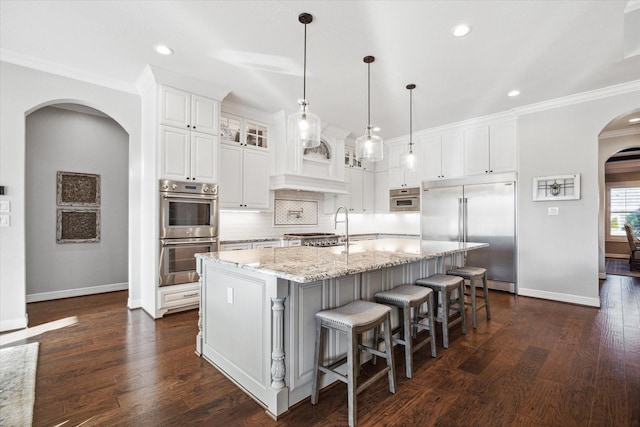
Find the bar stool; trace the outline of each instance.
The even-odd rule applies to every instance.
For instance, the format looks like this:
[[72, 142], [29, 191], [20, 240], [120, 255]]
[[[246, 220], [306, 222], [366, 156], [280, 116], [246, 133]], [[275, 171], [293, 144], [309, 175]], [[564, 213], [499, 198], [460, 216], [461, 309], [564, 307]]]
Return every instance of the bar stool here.
[[[403, 345], [405, 350], [406, 372], [406, 378], [412, 378], [413, 353], [421, 348], [430, 342], [432, 357], [436, 357], [436, 345], [433, 308], [433, 293], [432, 289], [426, 287], [409, 284], [401, 285], [389, 290], [376, 293], [374, 297], [376, 302], [388, 305], [399, 307], [402, 313], [402, 322], [397, 328], [392, 331], [392, 337], [402, 328], [402, 333], [401, 338], [393, 338], [394, 342]], [[413, 338], [417, 338], [417, 329], [430, 330], [430, 336], [420, 342], [413, 344]], [[427, 304], [427, 308], [426, 313], [421, 313], [420, 307], [425, 303]], [[423, 319], [428, 319], [428, 326], [422, 323], [418, 323]], [[378, 342], [377, 333], [374, 337], [374, 343]], [[411, 318], [411, 311], [413, 308], [413, 322]], [[375, 355], [372, 363], [376, 362]]]
[[[434, 291], [439, 293], [438, 300], [441, 305], [442, 313], [439, 309], [434, 319], [442, 323], [443, 347], [447, 349], [449, 344], [448, 335], [449, 329], [460, 322], [462, 326], [462, 333], [466, 335], [466, 322], [464, 298], [464, 280], [458, 276], [436, 274], [426, 278], [416, 279], [416, 284], [430, 288]], [[452, 312], [460, 313], [460, 317], [451, 322], [448, 322]], [[452, 296], [455, 291], [457, 291], [457, 297]]]
[[[486, 312], [486, 318], [490, 320], [490, 308], [486, 269], [479, 267], [466, 266], [447, 271], [447, 275], [453, 275], [462, 277], [464, 279], [469, 280], [470, 293], [465, 295], [470, 297], [470, 302], [464, 303], [472, 308], [472, 323], [473, 329], [476, 329], [477, 323], [477, 317], [476, 312], [484, 307]], [[476, 285], [480, 280], [483, 291], [483, 296], [479, 297], [476, 297]], [[484, 299], [484, 301], [481, 305], [477, 305], [476, 298]]]
[[[348, 387], [348, 408], [349, 426], [355, 426], [357, 421], [357, 394], [382, 377], [387, 373], [390, 393], [395, 393], [395, 366], [393, 356], [393, 348], [391, 334], [390, 307], [372, 302], [357, 300], [337, 308], [316, 313], [316, 333], [311, 402], [314, 406], [318, 402], [319, 388], [319, 372], [322, 372], [334, 379], [347, 383]], [[324, 352], [324, 344], [323, 333], [325, 329], [333, 329], [345, 332], [347, 336], [347, 347], [346, 362], [344, 358], [325, 366], [320, 360], [321, 356]], [[357, 384], [357, 373], [360, 367], [360, 350], [364, 350], [376, 356], [385, 357], [388, 365], [362, 384]], [[374, 334], [382, 324], [384, 331], [385, 352], [381, 352], [376, 348], [369, 347], [362, 344], [362, 334], [374, 328]], [[346, 375], [337, 372], [336, 368], [347, 363], [347, 370]]]

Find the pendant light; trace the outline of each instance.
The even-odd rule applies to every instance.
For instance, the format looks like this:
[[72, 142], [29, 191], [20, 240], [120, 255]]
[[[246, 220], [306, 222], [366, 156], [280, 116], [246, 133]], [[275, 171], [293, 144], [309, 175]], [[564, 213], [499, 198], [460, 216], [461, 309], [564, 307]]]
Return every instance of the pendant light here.
[[412, 92], [416, 85], [414, 84], [409, 84], [405, 87], [410, 91], [410, 122], [409, 145], [409, 151], [402, 154], [400, 160], [401, 166], [407, 170], [411, 171], [415, 171], [416, 167], [416, 157], [413, 151], [412, 128]]
[[371, 56], [366, 56], [363, 60], [368, 66], [368, 123], [366, 129], [365, 134], [356, 140], [356, 159], [359, 161], [378, 161], [383, 159], [383, 139], [379, 136], [372, 134], [373, 128], [371, 124], [370, 113], [370, 64], [375, 61], [375, 57]]
[[304, 54], [303, 89], [303, 98], [298, 101], [299, 106], [299, 110], [288, 117], [288, 132], [287, 132], [289, 143], [299, 145], [303, 148], [312, 148], [320, 145], [321, 127], [321, 123], [319, 117], [308, 110], [308, 103], [306, 99], [306, 56], [307, 24], [311, 23], [313, 19], [312, 15], [308, 13], [301, 13], [298, 18], [299, 22], [304, 24]]

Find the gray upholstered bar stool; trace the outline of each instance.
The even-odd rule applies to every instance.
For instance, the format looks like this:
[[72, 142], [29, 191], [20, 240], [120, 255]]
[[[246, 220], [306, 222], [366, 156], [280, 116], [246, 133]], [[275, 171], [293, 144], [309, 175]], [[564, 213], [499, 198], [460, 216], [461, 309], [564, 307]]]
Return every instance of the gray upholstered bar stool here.
[[[396, 287], [390, 290], [379, 292], [375, 294], [375, 301], [383, 304], [400, 307], [402, 319], [399, 326], [391, 332], [394, 335], [401, 330], [402, 334], [400, 338], [393, 338], [394, 342], [403, 345], [405, 350], [406, 372], [406, 378], [412, 378], [413, 357], [413, 353], [421, 348], [426, 344], [431, 343], [431, 349], [432, 357], [436, 357], [436, 341], [435, 337], [433, 292], [431, 288], [409, 284], [405, 284]], [[416, 329], [429, 330], [431, 335], [419, 342], [413, 343], [414, 338], [418, 338], [416, 333]], [[427, 307], [426, 313], [421, 313], [420, 307], [426, 303]], [[419, 322], [423, 319], [428, 319], [428, 325]], [[374, 342], [378, 342], [378, 337], [374, 336]], [[412, 309], [413, 311], [413, 321], [412, 318]], [[374, 364], [376, 359], [374, 355]]]
[[[348, 387], [348, 414], [350, 426], [355, 426], [357, 421], [357, 394], [382, 377], [387, 373], [390, 393], [395, 393], [395, 366], [393, 356], [393, 347], [391, 335], [390, 307], [378, 303], [361, 300], [357, 300], [337, 308], [316, 313], [316, 335], [312, 386], [311, 403], [316, 404], [318, 400], [319, 390], [319, 373], [322, 372], [337, 380], [347, 383]], [[347, 337], [347, 348], [346, 361], [344, 358], [325, 366], [320, 359], [324, 353], [324, 344], [323, 333], [325, 329], [333, 329], [345, 332]], [[386, 367], [361, 384], [357, 384], [357, 378], [360, 367], [360, 350], [366, 351], [376, 356], [385, 357], [387, 363]], [[362, 334], [374, 328], [374, 333], [382, 324], [384, 331], [385, 352], [381, 352], [376, 348], [369, 347], [362, 344]], [[347, 363], [347, 370], [346, 375], [337, 372], [336, 368]]]
[[[453, 275], [462, 277], [464, 279], [469, 281], [470, 293], [465, 295], [470, 296], [470, 301], [465, 304], [472, 307], [472, 325], [475, 330], [477, 326], [477, 317], [476, 312], [484, 307], [486, 312], [486, 318], [490, 320], [490, 309], [489, 296], [487, 282], [487, 271], [485, 268], [469, 266], [466, 266], [447, 271], [447, 275]], [[479, 282], [483, 289], [483, 296], [479, 297], [476, 296], [476, 287]], [[484, 299], [484, 303], [477, 305], [476, 298]]]
[[[466, 322], [464, 298], [464, 281], [461, 277], [450, 275], [436, 274], [434, 275], [416, 280], [416, 284], [430, 288], [437, 293], [436, 297], [441, 305], [441, 311], [437, 309], [437, 314], [434, 319], [442, 323], [443, 348], [448, 348], [449, 344], [448, 333], [450, 328], [460, 322], [462, 326], [462, 333], [466, 335]], [[460, 313], [460, 317], [450, 322], [449, 319], [453, 311], [454, 312]], [[457, 292], [457, 296], [453, 296], [454, 292]]]

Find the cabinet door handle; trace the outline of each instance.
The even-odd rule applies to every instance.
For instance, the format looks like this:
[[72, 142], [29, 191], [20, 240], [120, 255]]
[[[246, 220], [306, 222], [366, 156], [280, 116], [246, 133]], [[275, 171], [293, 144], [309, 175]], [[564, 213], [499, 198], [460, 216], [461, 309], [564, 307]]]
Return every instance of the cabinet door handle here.
[[183, 298], [188, 298], [198, 296], [198, 295], [197, 291], [196, 293], [186, 294], [183, 295]]

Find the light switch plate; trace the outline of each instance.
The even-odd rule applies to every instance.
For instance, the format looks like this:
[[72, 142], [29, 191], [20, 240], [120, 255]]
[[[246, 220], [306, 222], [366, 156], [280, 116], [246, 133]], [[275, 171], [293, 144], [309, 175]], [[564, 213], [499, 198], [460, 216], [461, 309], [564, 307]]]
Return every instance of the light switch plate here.
[[559, 215], [559, 208], [557, 207], [549, 207], [548, 210], [548, 215], [552, 216], [556, 216]]
[[2, 200], [1, 202], [0, 200], [0, 212], [10, 212], [10, 201], [6, 200]]
[[229, 304], [233, 304], [234, 303], [233, 299], [234, 300], [233, 288], [229, 287], [227, 289], [227, 301]]
[[0, 215], [0, 227], [9, 227], [10, 225], [10, 215]]

